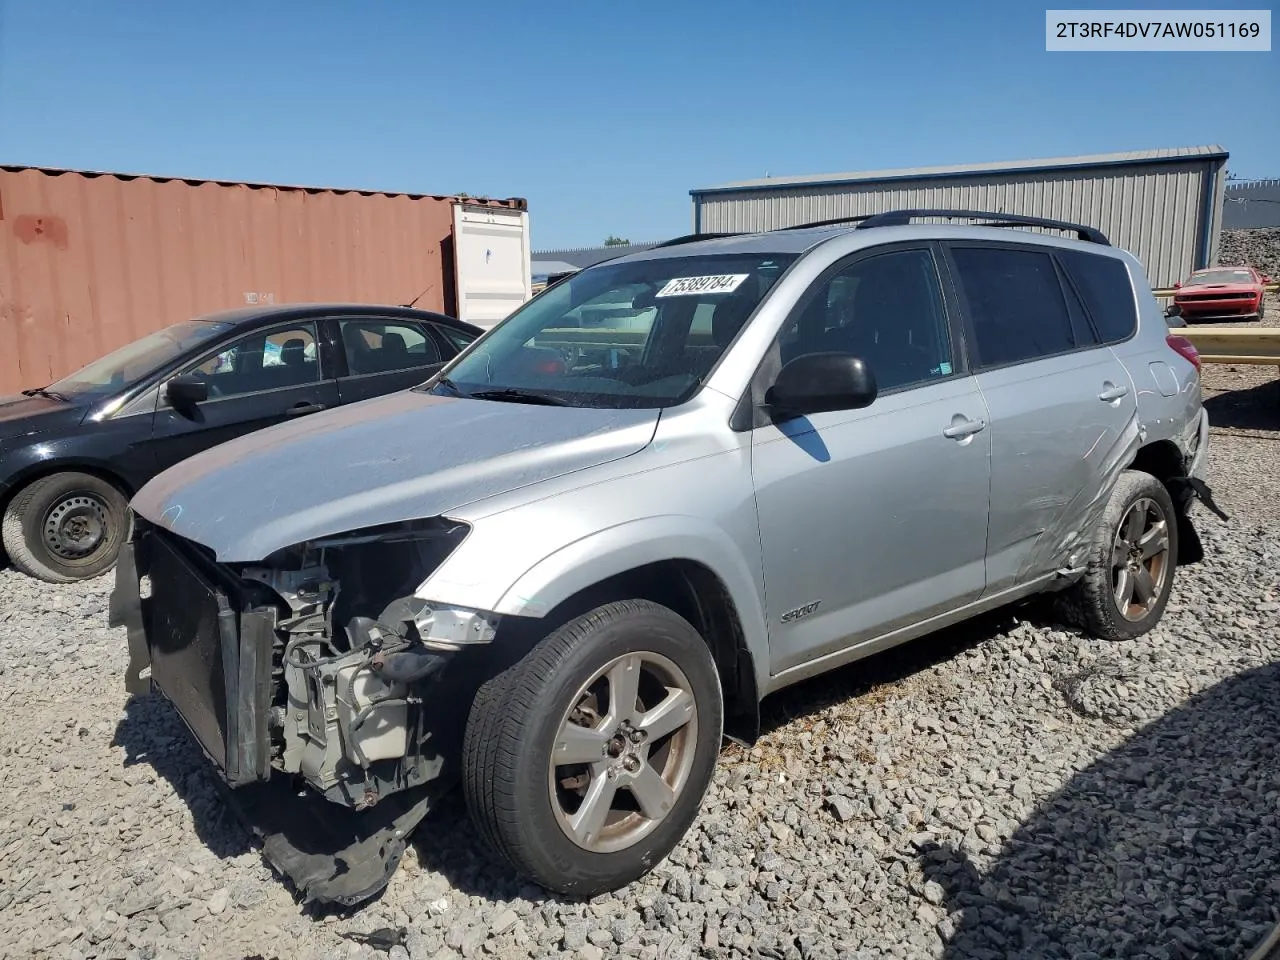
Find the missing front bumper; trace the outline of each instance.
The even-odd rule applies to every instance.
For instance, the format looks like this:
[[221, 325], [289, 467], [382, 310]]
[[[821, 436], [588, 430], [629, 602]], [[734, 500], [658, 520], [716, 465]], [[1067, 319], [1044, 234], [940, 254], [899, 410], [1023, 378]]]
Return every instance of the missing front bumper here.
[[[368, 797], [367, 786], [352, 781], [326, 793], [302, 788], [302, 780], [273, 768], [268, 723], [272, 697], [272, 656], [275, 613], [250, 606], [231, 583], [221, 582], [217, 570], [187, 549], [151, 532], [139, 535], [121, 549], [110, 606], [110, 624], [126, 628], [129, 650], [126, 686], [131, 694], [161, 693], [173, 706], [219, 776], [215, 779], [227, 804], [261, 843], [264, 857], [278, 873], [289, 879], [303, 901], [354, 906], [380, 893], [396, 870], [413, 831], [454, 778], [441, 776], [443, 761], [439, 756], [418, 757], [411, 771], [368, 771], [376, 786], [387, 789], [373, 805], [355, 807], [347, 793]], [[413, 786], [415, 779], [435, 779], [435, 783]]]
[[289, 879], [304, 903], [314, 902], [353, 907], [375, 896], [387, 886], [406, 850], [411, 833], [437, 803], [442, 791], [434, 786], [392, 796], [369, 810], [360, 812], [334, 804], [310, 791], [299, 792], [284, 778], [277, 778], [238, 789], [222, 789], [223, 797], [244, 825], [261, 841], [263, 855], [275, 870]]
[[[117, 565], [116, 582], [110, 604], [110, 623], [127, 629], [129, 652], [125, 689], [133, 695], [159, 690], [173, 705], [209, 760], [214, 763], [228, 784], [237, 786], [267, 779], [271, 772], [268, 718], [272, 694], [273, 610], [250, 608], [231, 583], [220, 582], [214, 568], [154, 532], [123, 545]], [[142, 578], [149, 580], [150, 596], [143, 598]]]

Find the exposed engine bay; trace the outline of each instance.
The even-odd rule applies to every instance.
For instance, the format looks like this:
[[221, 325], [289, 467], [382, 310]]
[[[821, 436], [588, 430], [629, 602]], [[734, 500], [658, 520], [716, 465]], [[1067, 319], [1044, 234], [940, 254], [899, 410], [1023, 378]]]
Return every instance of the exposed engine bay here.
[[129, 690], [137, 694], [157, 689], [173, 704], [230, 789], [227, 797], [263, 840], [268, 859], [291, 878], [306, 898], [352, 904], [380, 891], [395, 870], [409, 831], [427, 814], [433, 798], [453, 784], [469, 702], [479, 684], [496, 669], [489, 649], [500, 619], [488, 612], [428, 604], [413, 592], [466, 536], [467, 526], [443, 520], [415, 521], [312, 541], [282, 550], [258, 564], [218, 564], [203, 547], [140, 521], [118, 564], [111, 621], [129, 627]]

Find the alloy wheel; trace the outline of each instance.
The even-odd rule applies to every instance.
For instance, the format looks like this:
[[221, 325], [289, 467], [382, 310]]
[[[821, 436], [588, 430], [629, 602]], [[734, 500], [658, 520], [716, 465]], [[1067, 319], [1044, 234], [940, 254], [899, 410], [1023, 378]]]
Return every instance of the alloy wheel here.
[[1131, 504], [1120, 523], [1113, 544], [1112, 565], [1114, 600], [1119, 613], [1130, 622], [1140, 621], [1149, 614], [1163, 594], [1170, 567], [1169, 521], [1161, 507], [1155, 500], [1143, 497]]
[[576, 693], [560, 722], [549, 765], [549, 788], [552, 807], [562, 831], [579, 847], [595, 853], [610, 853], [630, 847], [651, 832], [670, 812], [689, 779], [697, 742], [698, 713], [691, 682], [674, 662], [652, 652], [634, 652], [617, 657], [595, 673]]

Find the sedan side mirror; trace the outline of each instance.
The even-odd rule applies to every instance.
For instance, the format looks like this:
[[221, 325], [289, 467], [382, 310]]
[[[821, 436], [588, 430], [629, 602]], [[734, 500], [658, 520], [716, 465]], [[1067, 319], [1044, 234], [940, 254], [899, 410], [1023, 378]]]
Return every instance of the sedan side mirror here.
[[1175, 281], [1173, 285], [1174, 290], [1175, 289], [1179, 289], [1183, 286], [1181, 281]]
[[188, 409], [208, 399], [208, 386], [206, 382], [189, 375], [180, 375], [169, 380], [166, 386], [166, 395], [170, 403], [177, 409]]
[[765, 404], [777, 420], [830, 411], [859, 409], [870, 405], [877, 397], [875, 377], [862, 359], [847, 353], [815, 353], [798, 356], [784, 366], [765, 396]]

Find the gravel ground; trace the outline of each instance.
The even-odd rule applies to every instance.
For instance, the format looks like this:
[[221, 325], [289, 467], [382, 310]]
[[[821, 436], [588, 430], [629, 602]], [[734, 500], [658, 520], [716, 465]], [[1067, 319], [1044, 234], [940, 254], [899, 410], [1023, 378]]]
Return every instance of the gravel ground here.
[[584, 903], [557, 900], [511, 880], [479, 852], [476, 836], [456, 803], [433, 815], [383, 897], [352, 915], [303, 912], [218, 801], [207, 769], [171, 710], [153, 698], [127, 699], [122, 690], [124, 633], [105, 627], [109, 579], [56, 588], [0, 570], [0, 771], [0, 957], [386, 957], [358, 936], [380, 928], [406, 928], [393, 958], [604, 956], [812, 958], [835, 957], [1241, 957], [1268, 932], [1280, 903], [1280, 652], [1276, 471], [1280, 464], [1280, 408], [1267, 387], [1238, 404], [1209, 403], [1251, 423], [1250, 437], [1214, 432], [1210, 478], [1231, 522], [1197, 513], [1207, 555], [1203, 564], [1181, 571], [1163, 626], [1139, 641], [1108, 645], [1057, 628], [1031, 609], [987, 617], [788, 691], [765, 703], [766, 735], [752, 751], [728, 748], [695, 828], [669, 860], [624, 893]]
[[1226, 266], [1245, 264], [1253, 266], [1276, 279], [1280, 279], [1280, 227], [1224, 231], [1221, 235], [1216, 263]]

